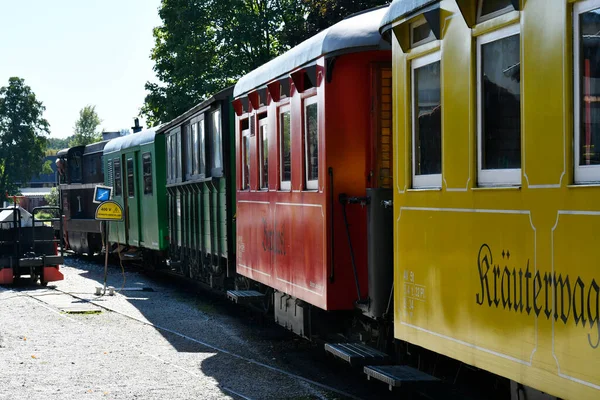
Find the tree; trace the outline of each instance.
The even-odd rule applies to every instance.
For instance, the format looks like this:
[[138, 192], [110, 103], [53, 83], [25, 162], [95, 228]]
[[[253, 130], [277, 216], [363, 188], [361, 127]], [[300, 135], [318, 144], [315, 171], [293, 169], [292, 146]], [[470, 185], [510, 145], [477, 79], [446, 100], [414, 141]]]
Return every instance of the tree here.
[[59, 193], [57, 187], [53, 187], [48, 195], [44, 196], [44, 200], [45, 199], [49, 206], [58, 206], [59, 204]]
[[98, 126], [102, 123], [95, 110], [95, 106], [88, 105], [79, 111], [79, 118], [76, 122], [74, 128], [74, 137], [69, 143], [69, 147], [80, 145], [86, 145], [100, 141], [102, 137], [101, 132], [97, 130]]
[[59, 151], [68, 147], [69, 147], [69, 142], [73, 140], [75, 136], [69, 136], [65, 138], [48, 138], [48, 149], [55, 150], [54, 154]]
[[45, 136], [49, 134], [50, 125], [43, 117], [44, 107], [41, 101], [37, 100], [35, 95], [31, 88], [24, 83], [24, 79], [16, 77], [10, 77], [8, 86], [0, 88], [0, 198], [3, 198], [5, 193], [13, 194], [17, 192], [17, 182], [28, 182], [32, 176], [38, 176], [40, 172], [40, 162], [44, 156], [47, 144], [47, 140]]
[[155, 63], [154, 69], [160, 82], [159, 84], [147, 82], [145, 86], [148, 93], [140, 113], [151, 127], [168, 121], [181, 114], [203, 99], [232, 84], [242, 75], [256, 68], [327, 27], [339, 21], [349, 14], [389, 2], [388, 0], [163, 0], [159, 13], [164, 24], [154, 29], [155, 45], [150, 57]]

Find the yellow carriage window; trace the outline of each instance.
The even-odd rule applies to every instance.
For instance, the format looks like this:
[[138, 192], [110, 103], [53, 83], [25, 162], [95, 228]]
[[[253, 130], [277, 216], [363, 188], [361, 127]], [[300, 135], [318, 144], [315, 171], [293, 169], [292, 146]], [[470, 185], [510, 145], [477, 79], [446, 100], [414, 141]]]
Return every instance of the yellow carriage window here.
[[574, 4], [574, 25], [575, 33], [574, 37], [575, 61], [575, 132], [575, 179], [576, 183], [596, 182], [600, 181], [600, 64], [600, 0], [589, 0]]
[[411, 23], [410, 28], [410, 35], [411, 47], [415, 47], [435, 40], [435, 37], [431, 28], [426, 19], [421, 15], [415, 22]]
[[479, 37], [477, 50], [478, 70], [478, 179], [479, 185], [517, 185], [521, 183], [521, 112], [520, 67], [520, 40], [519, 25], [514, 25]]
[[318, 115], [317, 96], [313, 96], [305, 101], [304, 126], [305, 165], [306, 181], [306, 189], [318, 189], [318, 173], [319, 168], [318, 163], [318, 148], [319, 144], [318, 133]]
[[441, 97], [440, 52], [412, 61], [412, 81], [413, 115], [412, 127], [413, 178], [413, 187], [440, 187], [442, 182], [441, 173]]
[[477, 16], [477, 22], [481, 22], [495, 17], [514, 10], [512, 0], [479, 0]]
[[266, 113], [264, 115], [259, 121], [259, 130], [258, 141], [260, 161], [260, 188], [265, 190], [269, 188], [268, 167], [269, 154], [267, 124]]
[[290, 105], [282, 107], [281, 106], [279, 120], [280, 160], [280, 181], [281, 189], [286, 190], [291, 190], [291, 120]]

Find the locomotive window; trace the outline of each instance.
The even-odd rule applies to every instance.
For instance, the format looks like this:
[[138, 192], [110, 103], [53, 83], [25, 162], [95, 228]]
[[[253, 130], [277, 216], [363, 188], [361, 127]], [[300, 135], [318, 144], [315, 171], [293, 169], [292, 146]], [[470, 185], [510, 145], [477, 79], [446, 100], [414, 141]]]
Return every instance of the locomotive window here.
[[317, 95], [309, 98], [305, 101], [304, 126], [305, 165], [306, 183], [306, 189], [318, 189], [318, 160], [319, 156], [318, 151], [319, 142], [318, 127], [318, 118]]
[[216, 110], [210, 114], [210, 119], [212, 134], [212, 168], [222, 168], [222, 149], [221, 116], [220, 110]]
[[428, 23], [424, 17], [420, 17], [417, 21], [413, 22], [410, 26], [410, 35], [411, 47], [415, 47], [435, 40], [435, 37], [431, 28]]
[[127, 185], [128, 197], [131, 197], [130, 198], [135, 196], [134, 185], [134, 165], [132, 157], [127, 159], [126, 167], [127, 181]]
[[521, 125], [520, 66], [520, 34], [518, 25], [513, 25], [479, 37], [477, 49], [478, 69], [478, 174], [478, 182], [482, 185], [517, 185], [521, 183]]
[[250, 190], [250, 181], [249, 177], [250, 171], [250, 156], [249, 152], [250, 148], [250, 130], [248, 126], [248, 120], [242, 121], [242, 138], [241, 136], [242, 144], [242, 185], [241, 190]]
[[122, 194], [122, 186], [121, 173], [120, 160], [118, 159], [114, 159], [113, 161], [114, 165], [113, 169], [114, 177], [114, 184], [113, 184], [115, 191], [115, 196], [121, 196]]
[[74, 154], [69, 164], [70, 170], [70, 178], [72, 183], [81, 182], [82, 176], [82, 153], [78, 151], [74, 153]]
[[515, 10], [512, 4], [512, 0], [479, 0], [478, 8], [477, 13], [477, 22], [482, 22], [506, 13]]
[[574, 99], [575, 103], [575, 133], [574, 138], [575, 160], [575, 183], [590, 183], [600, 181], [600, 83], [600, 26], [600, 0], [588, 0], [574, 4], [574, 18], [575, 84], [574, 83], [575, 93]]
[[260, 161], [260, 188], [263, 189], [268, 190], [269, 186], [268, 171], [269, 150], [268, 143], [267, 118], [259, 120], [259, 139], [258, 141]]
[[148, 152], [142, 154], [143, 170], [144, 190], [144, 194], [152, 194], [153, 192], [152, 166], [152, 161], [151, 154]]
[[442, 107], [441, 103], [440, 52], [412, 61], [412, 97], [413, 101], [412, 126], [413, 137], [412, 144], [413, 187], [440, 187], [442, 183], [441, 170], [442, 161], [441, 138], [441, 115]]
[[291, 126], [290, 122], [291, 114], [289, 105], [286, 106], [281, 107], [279, 116], [280, 150], [280, 177], [281, 189], [286, 190], [291, 190]]

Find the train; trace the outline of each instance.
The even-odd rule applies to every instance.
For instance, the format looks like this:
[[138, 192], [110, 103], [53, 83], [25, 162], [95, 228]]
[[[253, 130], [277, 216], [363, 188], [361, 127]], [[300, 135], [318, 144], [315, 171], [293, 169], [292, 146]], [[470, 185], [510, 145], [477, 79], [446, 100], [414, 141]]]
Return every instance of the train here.
[[[266, 309], [280, 325], [309, 340], [321, 339], [327, 353], [362, 369], [369, 378], [383, 381], [392, 388], [408, 382], [449, 382], [489, 398], [600, 399], [600, 294], [597, 257], [600, 185], [599, 120], [597, 109], [600, 50], [600, 0], [394, 0], [389, 4], [348, 17], [253, 71], [170, 122], [95, 145], [102, 148], [102, 171], [88, 172], [94, 183], [113, 187], [113, 199], [125, 207], [125, 222], [110, 222], [109, 250], [151, 268], [174, 274], [222, 292], [233, 301]], [[78, 230], [73, 211], [63, 230], [75, 252], [97, 252], [96, 230]], [[90, 208], [89, 194], [73, 196], [68, 185], [61, 186], [62, 205], [72, 211], [81, 199]], [[66, 150], [84, 156], [87, 148]], [[66, 171], [76, 157], [64, 158]]]

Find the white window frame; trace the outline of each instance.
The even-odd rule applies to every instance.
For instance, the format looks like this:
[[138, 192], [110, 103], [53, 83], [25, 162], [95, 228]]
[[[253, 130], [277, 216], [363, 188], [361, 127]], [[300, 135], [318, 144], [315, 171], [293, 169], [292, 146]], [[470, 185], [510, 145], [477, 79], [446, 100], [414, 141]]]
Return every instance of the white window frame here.
[[[304, 153], [304, 169], [306, 184], [306, 189], [311, 190], [318, 190], [318, 179], [314, 180], [309, 180], [308, 177], [309, 162], [308, 153], [308, 123], [307, 112], [306, 110], [308, 106], [315, 104], [317, 105], [317, 121], [319, 118], [318, 97], [315, 95], [304, 100], [303, 108], [304, 112]], [[317, 146], [319, 146], [320, 137], [319, 132], [319, 126], [318, 122], [317, 123]], [[319, 161], [317, 159], [317, 164], [318, 178], [320, 175]]]
[[478, 2], [476, 23], [479, 23], [490, 20], [499, 16], [515, 10], [514, 5], [510, 4], [504, 8], [483, 16], [481, 14], [483, 7], [483, 3], [487, 0], [479, 0]]
[[[436, 40], [433, 30], [429, 25], [427, 21], [424, 16], [420, 16], [417, 20], [409, 24], [410, 40], [411, 48], [413, 48], [430, 42]], [[421, 26], [426, 25], [430, 28], [430, 33], [428, 37], [419, 41], [415, 42], [414, 39], [414, 29]]]
[[579, 18], [581, 14], [600, 8], [600, 0], [587, 0], [578, 2], [573, 5], [573, 25], [574, 33], [573, 37], [574, 41], [573, 47], [574, 51], [574, 129], [574, 182], [577, 184], [596, 183], [600, 182], [600, 165], [580, 165], [580, 153], [581, 147], [580, 143], [581, 123], [581, 89], [581, 66], [579, 41], [580, 29]]
[[[412, 144], [412, 188], [438, 188], [442, 186], [442, 174], [417, 175], [416, 172], [417, 153], [416, 144], [417, 142], [416, 137], [417, 117], [415, 111], [414, 113], [417, 104], [415, 94], [415, 70], [425, 66], [439, 61], [441, 70], [441, 51], [436, 52], [411, 61], [411, 84], [412, 126], [411, 130]], [[442, 132], [440, 132], [441, 138], [443, 137]], [[440, 85], [440, 91], [442, 90], [441, 83]]]
[[289, 104], [279, 107], [277, 116], [278, 122], [277, 121], [278, 131], [278, 141], [279, 163], [279, 176], [280, 190], [291, 191], [292, 171], [292, 165], [290, 164], [290, 181], [283, 181], [283, 142], [282, 127], [281, 118], [282, 114], [286, 112], [290, 112], [290, 162], [291, 164], [292, 152], [292, 125], [291, 121], [292, 117], [291, 108], [290, 104]]
[[[258, 120], [258, 141], [259, 150], [258, 148], [259, 160], [259, 190], [268, 191], [269, 187], [268, 164], [267, 167], [267, 177], [266, 188], [263, 179], [263, 172], [264, 150], [264, 140], [266, 135], [268, 145], [269, 134], [268, 136], [268, 120], [266, 117]], [[260, 129], [265, 126], [264, 132]]]
[[[521, 153], [521, 168], [507, 169], [482, 169], [482, 146], [483, 142], [482, 137], [482, 92], [483, 88], [482, 84], [481, 53], [481, 49], [483, 45], [515, 35], [521, 36], [520, 24], [514, 24], [481, 36], [477, 37], [477, 152], [478, 186], [520, 186], [522, 181], [522, 164], [523, 158]], [[523, 136], [522, 128], [520, 138], [522, 144]], [[522, 102], [520, 109], [522, 121]], [[520, 63], [523, 59], [520, 55]], [[522, 45], [520, 43], [520, 50]], [[523, 148], [521, 145], [521, 152]]]

